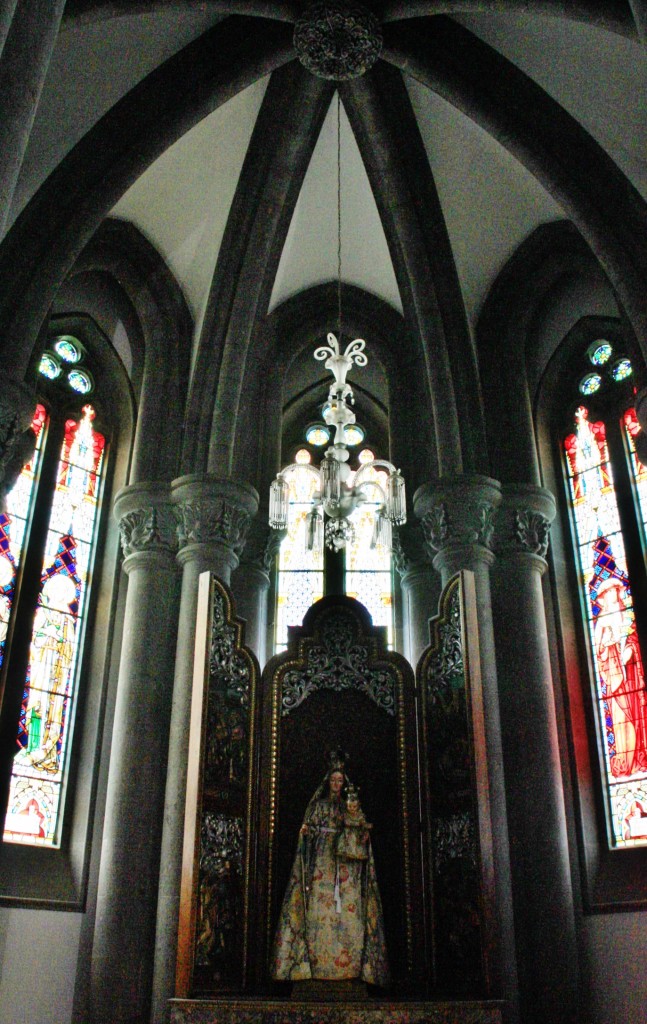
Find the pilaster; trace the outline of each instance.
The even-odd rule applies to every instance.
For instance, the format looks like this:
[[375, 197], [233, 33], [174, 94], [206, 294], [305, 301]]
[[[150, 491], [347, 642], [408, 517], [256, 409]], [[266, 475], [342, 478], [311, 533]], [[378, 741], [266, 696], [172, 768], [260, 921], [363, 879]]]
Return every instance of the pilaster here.
[[114, 510], [120, 526], [125, 570], [129, 578], [125, 610], [98, 887], [91, 981], [93, 1018], [98, 1024], [148, 1018], [151, 997], [157, 892], [164, 802], [164, 785], [171, 704], [179, 575], [176, 563], [176, 525], [169, 484], [139, 484], [124, 488], [116, 497]]
[[505, 485], [493, 540], [497, 556], [492, 575], [494, 615], [508, 818], [515, 842], [511, 851], [516, 943], [523, 1020], [533, 1024], [549, 1020], [562, 1024], [578, 1019], [577, 948], [568, 843], [550, 655], [541, 578], [545, 570], [551, 523], [555, 514], [555, 500], [549, 491], [529, 484]]
[[402, 595], [405, 655], [414, 667], [430, 640], [429, 629], [429, 620], [437, 614], [441, 585], [440, 575], [433, 567], [426, 548], [421, 523], [409, 523], [393, 532], [393, 557], [394, 565], [400, 577]]
[[428, 551], [434, 566], [441, 573], [443, 588], [453, 575], [464, 569], [474, 572], [480, 660], [480, 679], [483, 695], [490, 808], [494, 838], [494, 874], [496, 898], [495, 918], [499, 953], [499, 977], [492, 979], [497, 993], [507, 1000], [507, 1021], [518, 1020], [518, 993], [516, 972], [510, 860], [503, 763], [490, 581], [490, 569], [495, 559], [492, 544], [496, 512], [501, 502], [501, 485], [489, 477], [473, 475], [442, 478], [438, 482], [422, 486], [414, 495], [414, 512], [421, 522]]
[[237, 568], [252, 518], [258, 509], [258, 494], [250, 485], [210, 476], [191, 475], [177, 479], [172, 486], [178, 526], [178, 560], [183, 569], [169, 745], [156, 931], [152, 1021], [159, 1024], [168, 1020], [169, 1000], [174, 994], [186, 788], [188, 746], [199, 576], [204, 571], [211, 571], [229, 586], [232, 571]]
[[275, 562], [275, 557], [286, 532], [271, 529], [267, 523], [267, 516], [264, 520], [257, 517], [252, 521], [238, 569], [232, 575], [232, 589], [236, 602], [237, 614], [246, 621], [245, 643], [253, 650], [262, 666], [266, 658], [268, 609], [267, 604], [271, 581], [271, 575]]

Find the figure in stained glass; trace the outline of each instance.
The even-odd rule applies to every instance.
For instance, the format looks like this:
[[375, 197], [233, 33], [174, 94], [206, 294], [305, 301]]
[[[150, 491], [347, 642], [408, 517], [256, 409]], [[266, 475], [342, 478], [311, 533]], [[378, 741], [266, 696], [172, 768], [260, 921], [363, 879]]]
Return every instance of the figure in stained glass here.
[[[57, 485], [53, 495], [41, 577], [41, 588], [34, 617], [22, 710], [20, 716], [4, 838], [12, 841], [56, 843], [57, 838], [61, 792], [72, 715], [81, 618], [88, 594], [89, 571], [105, 439], [93, 429], [94, 409], [86, 405], [79, 420], [67, 419], [57, 474]], [[0, 563], [5, 562], [24, 532], [34, 475], [33, 466], [27, 466], [9, 498], [7, 522], [0, 524]], [[44, 410], [40, 406], [39, 434], [44, 422]], [[14, 587], [15, 568], [9, 566]]]
[[55, 774], [59, 769], [59, 759], [70, 670], [73, 660], [74, 650], [75, 620], [70, 614], [70, 605], [76, 600], [76, 585], [66, 574], [57, 574], [47, 579], [43, 586], [40, 604], [36, 611], [30, 657], [30, 699], [35, 702], [28, 707], [27, 714], [31, 714], [34, 706], [44, 700], [44, 725], [40, 752], [31, 754], [32, 762], [47, 771]]
[[610, 760], [610, 767], [613, 777], [628, 776], [647, 770], [647, 696], [643, 666], [633, 612], [626, 607], [627, 587], [617, 576], [612, 576], [600, 584], [597, 590], [596, 602], [600, 610], [594, 628], [594, 641], [603, 694], [607, 699], [611, 717], [613, 744]]

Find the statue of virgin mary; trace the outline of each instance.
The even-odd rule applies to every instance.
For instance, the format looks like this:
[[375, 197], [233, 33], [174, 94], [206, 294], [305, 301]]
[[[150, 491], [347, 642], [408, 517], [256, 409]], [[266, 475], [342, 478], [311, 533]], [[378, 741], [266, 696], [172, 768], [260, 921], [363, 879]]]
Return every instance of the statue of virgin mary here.
[[[329, 756], [329, 768], [307, 807], [299, 835], [296, 855], [279, 916], [271, 958], [271, 976], [276, 980], [299, 981], [314, 979], [336, 981], [356, 979], [382, 987], [390, 983], [382, 909], [370, 839], [370, 827], [358, 809], [357, 791], [350, 785], [346, 772], [344, 756], [334, 750]], [[340, 841], [349, 829], [360, 829], [351, 846], [362, 848], [361, 856], [348, 855], [349, 844]]]

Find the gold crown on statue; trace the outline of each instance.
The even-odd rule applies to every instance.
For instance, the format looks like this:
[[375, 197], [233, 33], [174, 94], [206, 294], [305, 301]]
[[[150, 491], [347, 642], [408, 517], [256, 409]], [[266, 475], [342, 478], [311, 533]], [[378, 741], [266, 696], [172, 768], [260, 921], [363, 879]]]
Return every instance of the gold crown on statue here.
[[349, 759], [347, 754], [340, 750], [331, 750], [328, 755], [328, 772], [330, 773], [338, 771], [345, 774], [346, 763]]

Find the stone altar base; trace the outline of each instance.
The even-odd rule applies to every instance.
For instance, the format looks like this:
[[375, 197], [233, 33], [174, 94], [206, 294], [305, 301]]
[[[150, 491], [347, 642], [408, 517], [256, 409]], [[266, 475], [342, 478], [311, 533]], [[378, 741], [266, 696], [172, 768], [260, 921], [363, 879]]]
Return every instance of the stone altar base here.
[[311, 1000], [287, 999], [222, 998], [210, 1000], [193, 1000], [177, 999], [171, 1000], [171, 1024], [502, 1024], [502, 1004], [494, 1001], [437, 1001], [395, 1002], [386, 1000], [368, 999], [316, 1003]]

